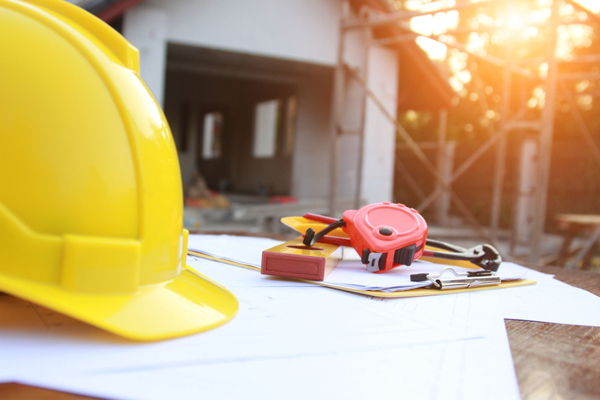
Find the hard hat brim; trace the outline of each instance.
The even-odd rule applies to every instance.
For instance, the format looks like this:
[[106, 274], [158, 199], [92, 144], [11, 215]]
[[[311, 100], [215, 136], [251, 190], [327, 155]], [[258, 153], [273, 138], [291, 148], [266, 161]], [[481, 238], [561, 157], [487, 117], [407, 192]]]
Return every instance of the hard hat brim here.
[[68, 291], [58, 286], [39, 283], [8, 276], [0, 273], [0, 290], [67, 315], [121, 336], [136, 340], [147, 341], [167, 339], [204, 331], [221, 325], [233, 318], [238, 310], [238, 301], [232, 293], [215, 282], [187, 268], [183, 268], [181, 274], [173, 280], [164, 283], [143, 287], [133, 294], [93, 294]]

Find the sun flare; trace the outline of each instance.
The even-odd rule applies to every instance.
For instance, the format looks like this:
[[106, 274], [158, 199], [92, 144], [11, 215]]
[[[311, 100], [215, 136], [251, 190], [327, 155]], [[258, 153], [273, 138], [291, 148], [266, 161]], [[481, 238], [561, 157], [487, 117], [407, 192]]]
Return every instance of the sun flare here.
[[[544, 40], [550, 15], [551, 0], [536, 0], [534, 4], [518, 3], [485, 10], [462, 21], [461, 26], [474, 29], [461, 40], [468, 53], [486, 54], [491, 46], [502, 46], [510, 39], [520, 47], [512, 55], [514, 59], [539, 58], [540, 43]], [[460, 21], [459, 11], [453, 10], [411, 18], [409, 28], [420, 35], [415, 42], [434, 60], [447, 62], [454, 77], [452, 86], [460, 91], [465, 80], [461, 78], [462, 69], [456, 67], [457, 61], [452, 59], [462, 52], [448, 51], [448, 46], [444, 44], [461, 39], [455, 33]], [[586, 23], [589, 18], [586, 13], [567, 3], [560, 8], [560, 16], [565, 23], [559, 25], [556, 55], [560, 60], [569, 61], [578, 49], [591, 46], [594, 29]], [[404, 8], [414, 10], [438, 9], [453, 5], [442, 1], [412, 0], [403, 2]], [[600, 14], [600, 0], [575, 0], [591, 12]], [[537, 71], [540, 62], [531, 64], [532, 71]]]

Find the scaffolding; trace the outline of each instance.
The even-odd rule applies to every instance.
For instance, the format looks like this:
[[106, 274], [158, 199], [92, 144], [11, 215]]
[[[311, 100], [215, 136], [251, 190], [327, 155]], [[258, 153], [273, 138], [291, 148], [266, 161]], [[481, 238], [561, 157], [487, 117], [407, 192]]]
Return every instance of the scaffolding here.
[[[540, 80], [539, 75], [517, 63], [511, 56], [511, 40], [507, 41], [504, 58], [469, 51], [463, 43], [442, 40], [441, 35], [426, 35], [413, 31], [408, 22], [411, 18], [464, 9], [494, 3], [506, 3], [506, 0], [483, 0], [478, 2], [464, 1], [453, 6], [425, 11], [400, 11], [385, 13], [367, 13], [357, 18], [345, 13], [341, 26], [337, 63], [334, 74], [331, 140], [331, 156], [329, 209], [331, 216], [336, 214], [337, 185], [339, 173], [339, 138], [343, 133], [342, 124], [345, 83], [348, 77], [359, 83], [364, 90], [363, 113], [359, 129], [359, 153], [357, 187], [354, 206], [359, 207], [362, 176], [362, 154], [364, 150], [364, 118], [367, 99], [371, 100], [383, 114], [395, 127], [397, 134], [438, 183], [435, 190], [426, 196], [401, 164], [398, 169], [423, 201], [416, 207], [421, 213], [442, 195], [449, 196], [457, 209], [482, 240], [497, 246], [502, 194], [506, 166], [507, 136], [511, 130], [525, 128], [538, 131], [539, 159], [537, 171], [537, 183], [534, 196], [535, 204], [530, 245], [530, 262], [536, 263], [540, 261], [546, 216], [556, 99], [558, 89], [571, 105], [570, 111], [600, 167], [600, 151], [582, 117], [565, 82], [576, 79], [600, 79], [600, 73], [571, 73], [559, 74], [556, 54], [557, 30], [560, 24], [559, 5], [564, 2], [587, 14], [586, 22], [592, 24], [600, 22], [600, 16], [590, 11], [574, 0], [554, 0], [550, 8], [551, 14], [545, 27], [548, 31], [544, 59], [532, 61], [548, 63], [547, 75], [543, 82], [545, 93], [545, 103], [539, 120], [523, 120], [528, 105], [524, 104], [510, 117], [511, 81], [515, 74], [530, 80]], [[377, 39], [370, 35], [365, 56], [367, 60], [370, 46], [387, 45], [415, 40], [419, 36], [424, 36], [466, 53], [470, 56], [482, 59], [502, 69], [501, 119], [497, 130], [491, 123], [488, 127], [489, 138], [459, 166], [449, 173], [442, 168], [440, 152], [446, 142], [446, 110], [440, 111], [440, 125], [438, 141], [438, 166], [434, 165], [426, 156], [420, 143], [416, 142], [404, 128], [398, 119], [387, 110], [382, 102], [369, 88], [366, 67], [361, 73], [344, 62], [346, 36], [349, 32], [359, 30], [369, 33], [371, 29], [391, 25], [401, 28], [401, 33], [388, 37]], [[461, 176], [488, 150], [495, 146], [496, 151], [489, 235], [452, 188], [452, 183]], [[575, 57], [574, 62], [600, 62], [600, 55]], [[489, 109], [481, 92], [478, 100], [484, 109]], [[462, 29], [443, 34], [463, 33], [474, 30]]]

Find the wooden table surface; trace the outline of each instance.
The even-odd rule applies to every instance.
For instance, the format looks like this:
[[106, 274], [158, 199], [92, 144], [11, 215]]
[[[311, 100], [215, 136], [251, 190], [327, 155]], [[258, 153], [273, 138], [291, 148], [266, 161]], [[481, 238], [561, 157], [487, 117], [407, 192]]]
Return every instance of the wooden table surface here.
[[[523, 399], [600, 399], [600, 328], [509, 320], [505, 320], [513, 359], [521, 393]], [[0, 399], [82, 400], [93, 398], [48, 390], [12, 383], [0, 384]], [[600, 296], [600, 273], [577, 270], [568, 270], [557, 267], [537, 267], [539, 271], [555, 275], [557, 279]]]
[[[600, 328], [568, 325], [541, 323], [527, 321], [505, 320], [516, 372], [523, 399], [600, 399]], [[536, 267], [539, 271], [555, 275], [555, 278], [576, 287], [584, 289], [600, 297], [600, 273], [580, 270], [570, 270], [558, 267]]]

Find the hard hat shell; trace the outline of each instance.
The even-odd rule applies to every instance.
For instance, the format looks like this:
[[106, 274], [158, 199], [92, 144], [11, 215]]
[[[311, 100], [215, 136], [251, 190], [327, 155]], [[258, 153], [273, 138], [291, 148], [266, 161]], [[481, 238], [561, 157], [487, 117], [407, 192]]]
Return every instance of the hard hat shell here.
[[139, 76], [138, 51], [112, 28], [82, 9], [60, 0], [0, 0], [0, 163], [0, 290], [45, 306], [123, 336], [141, 340], [153, 340], [174, 337], [213, 328], [231, 319], [238, 310], [237, 299], [226, 289], [185, 267], [187, 232], [183, 230], [183, 207], [181, 181], [177, 154], [167, 122], [160, 108]]

